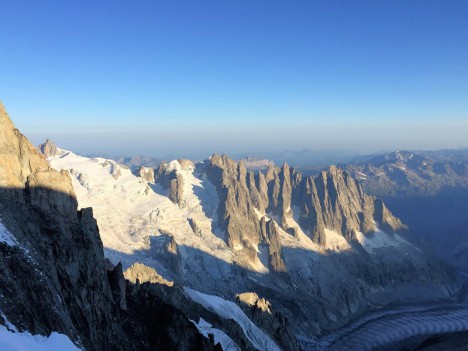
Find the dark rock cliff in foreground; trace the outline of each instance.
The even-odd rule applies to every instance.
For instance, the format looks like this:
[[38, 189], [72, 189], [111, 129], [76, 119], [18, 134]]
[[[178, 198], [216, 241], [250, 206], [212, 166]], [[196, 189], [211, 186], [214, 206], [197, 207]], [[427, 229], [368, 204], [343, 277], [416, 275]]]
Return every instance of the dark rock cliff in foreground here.
[[[33, 334], [49, 335], [53, 331], [67, 335], [75, 343], [85, 350], [212, 350], [215, 346], [207, 339], [200, 335], [195, 327], [182, 312], [173, 306], [162, 301], [153, 290], [134, 286], [124, 280], [120, 265], [113, 267], [107, 267], [97, 225], [91, 209], [77, 210], [77, 203], [68, 172], [58, 172], [50, 168], [46, 160], [14, 126], [0, 102], [0, 221], [8, 238], [0, 241], [0, 310], [6, 318], [20, 330], [26, 330]], [[1, 316], [0, 323], [5, 324], [5, 320]]]

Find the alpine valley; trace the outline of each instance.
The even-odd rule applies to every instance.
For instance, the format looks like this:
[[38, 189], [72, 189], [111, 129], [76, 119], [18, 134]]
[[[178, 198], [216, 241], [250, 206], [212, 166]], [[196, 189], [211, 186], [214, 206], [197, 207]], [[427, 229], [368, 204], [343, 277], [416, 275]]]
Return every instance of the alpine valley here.
[[[403, 191], [417, 191], [425, 187], [401, 189], [392, 178], [405, 174], [403, 154], [329, 167], [313, 175], [304, 174], [285, 163], [278, 167], [273, 162], [254, 159], [236, 161], [225, 155], [214, 154], [201, 162], [182, 159], [157, 164], [138, 161], [138, 168], [100, 157], [85, 157], [63, 149], [48, 140], [37, 149], [16, 129], [0, 103], [0, 350], [20, 343], [36, 350], [176, 350], [362, 350], [463, 349], [468, 337], [468, 304], [465, 300], [466, 280], [451, 263], [422, 241], [424, 228], [418, 226], [418, 235], [414, 235], [408, 213], [396, 217], [384, 202]], [[421, 167], [430, 166], [434, 181], [442, 187], [453, 181], [462, 182], [457, 166], [450, 164], [442, 176], [435, 162], [413, 159]], [[385, 170], [387, 175], [374, 179]], [[428, 181], [421, 170], [419, 177]]]

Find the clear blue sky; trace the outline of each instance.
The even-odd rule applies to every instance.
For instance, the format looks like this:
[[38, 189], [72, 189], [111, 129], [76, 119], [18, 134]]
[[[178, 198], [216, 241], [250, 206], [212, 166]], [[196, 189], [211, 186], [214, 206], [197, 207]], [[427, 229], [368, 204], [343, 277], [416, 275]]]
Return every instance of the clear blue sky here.
[[38, 1], [1, 1], [0, 9], [0, 97], [19, 129], [36, 143], [49, 136], [62, 146], [80, 152], [107, 152], [154, 155], [226, 152], [296, 149], [352, 149], [364, 152], [395, 148], [434, 148], [468, 146], [468, 1], [397, 0], [249, 1], [218, 0], [214, 1], [119, 1]]

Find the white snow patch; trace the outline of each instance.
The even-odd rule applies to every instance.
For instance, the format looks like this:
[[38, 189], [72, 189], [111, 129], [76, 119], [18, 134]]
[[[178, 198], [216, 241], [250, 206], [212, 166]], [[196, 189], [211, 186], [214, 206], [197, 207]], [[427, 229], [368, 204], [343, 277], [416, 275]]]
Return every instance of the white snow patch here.
[[65, 155], [70, 152], [71, 151], [69, 151], [56, 147], [56, 155], [49, 155], [49, 157], [45, 158], [49, 161], [59, 158]]
[[174, 171], [172, 170], [178, 171], [182, 169], [182, 167], [179, 161], [177, 160], [173, 160], [166, 165], [168, 165], [166, 169], [168, 171]]
[[292, 211], [292, 217], [288, 218], [287, 222], [289, 226], [297, 228], [298, 235], [296, 240], [299, 244], [299, 247], [306, 249], [306, 250], [318, 252], [322, 251], [319, 245], [315, 244], [310, 238], [303, 230], [299, 224], [299, 220], [298, 215], [300, 212], [299, 206], [293, 206]]
[[358, 174], [358, 178], [363, 180], [367, 180], [367, 175], [363, 173], [358, 171], [357, 174]]
[[80, 351], [80, 349], [74, 345], [70, 339], [65, 335], [54, 332], [48, 337], [46, 337], [39, 335], [32, 335], [28, 332], [17, 332], [15, 328], [7, 327], [0, 324], [0, 350], [5, 351], [27, 351], [31, 350], [38, 351]]
[[284, 231], [271, 216], [267, 215], [266, 213], [261, 213], [256, 207], [254, 210], [259, 220], [263, 217], [268, 221], [272, 220], [276, 222], [277, 226], [280, 236], [281, 243], [283, 247], [296, 248], [301, 248], [306, 250], [318, 252], [322, 249], [316, 244], [307, 236], [299, 225], [294, 217], [295, 213], [299, 213], [299, 208], [293, 206], [292, 210], [293, 216], [287, 218], [287, 222], [289, 227], [298, 229], [297, 230], [298, 235], [297, 238], [292, 236]]
[[[6, 325], [6, 327], [9, 331], [14, 332], [18, 332], [17, 328], [6, 318], [5, 314], [1, 311], [0, 310], [0, 315], [1, 315]], [[3, 298], [3, 295], [2, 296]]]
[[197, 324], [195, 321], [191, 320], [192, 323], [194, 323], [200, 333], [205, 337], [209, 338], [209, 334], [213, 334], [215, 344], [220, 343], [224, 351], [239, 351], [241, 350], [233, 340], [221, 330], [215, 328], [209, 323], [202, 318], [200, 320]]
[[350, 250], [352, 248], [351, 247], [348, 241], [340, 234], [332, 230], [325, 228], [324, 233], [325, 231], [325, 235], [326, 241], [325, 248], [329, 250], [338, 251]]
[[262, 330], [255, 325], [245, 314], [238, 305], [231, 301], [224, 300], [223, 298], [217, 296], [205, 294], [186, 287], [185, 286], [184, 291], [192, 300], [217, 314], [224, 319], [232, 319], [237, 322], [242, 329], [246, 338], [249, 340], [256, 349], [264, 351], [273, 351], [275, 350], [280, 351], [280, 349], [272, 339]]
[[265, 245], [261, 244], [260, 247], [256, 247], [257, 252], [258, 256], [258, 261], [254, 266], [254, 268], [257, 272], [265, 274], [269, 272], [268, 265], [269, 267], [268, 260], [269, 255], [268, 251], [268, 247]]
[[260, 219], [261, 221], [262, 217], [266, 217], [266, 219], [267, 223], [270, 219], [266, 214], [261, 212], [256, 208], [254, 208], [254, 212], [256, 215], [259, 221]]
[[376, 228], [374, 233], [370, 234], [363, 234], [362, 232], [358, 232], [356, 235], [357, 240], [367, 252], [372, 253], [377, 249], [384, 247], [398, 247], [404, 244], [412, 246], [410, 243], [405, 240], [400, 236], [395, 233], [393, 237], [377, 228]]
[[0, 242], [2, 242], [8, 245], [9, 246], [17, 246], [17, 242], [16, 239], [13, 235], [13, 234], [9, 232], [0, 220]]

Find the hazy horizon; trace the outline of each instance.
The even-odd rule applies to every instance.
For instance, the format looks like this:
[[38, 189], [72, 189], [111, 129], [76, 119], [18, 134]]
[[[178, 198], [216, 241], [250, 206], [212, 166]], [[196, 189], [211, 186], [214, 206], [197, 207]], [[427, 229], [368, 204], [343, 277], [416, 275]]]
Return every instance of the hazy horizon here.
[[466, 147], [468, 131], [468, 3], [464, 1], [355, 2], [331, 0], [287, 3], [276, 1], [236, 2], [142, 2], [137, 4], [117, 1], [67, 3], [59, 1], [40, 3], [8, 2], [0, 6], [0, 74], [2, 78], [0, 97], [17, 127], [37, 145], [49, 137], [61, 147], [80, 153], [105, 153], [161, 157], [175, 155], [198, 158], [215, 152], [231, 154], [293, 150], [349, 150], [360, 155], [399, 149], [440, 149]]
[[[340, 148], [313, 148], [291, 149], [269, 149], [243, 150], [237, 149], [227, 150], [222, 148], [214, 149], [210, 152], [191, 150], [184, 150], [178, 151], [174, 149], [167, 153], [163, 153], [158, 150], [150, 153], [148, 148], [145, 152], [129, 152], [127, 148], [118, 148], [104, 149], [94, 148], [90, 149], [77, 147], [68, 147], [52, 138], [37, 139], [28, 137], [33, 144], [37, 146], [43, 143], [48, 139], [54, 143], [60, 148], [85, 156], [114, 157], [148, 157], [168, 161], [183, 158], [187, 158], [196, 161], [201, 161], [207, 159], [214, 154], [225, 154], [234, 159], [239, 159], [249, 157], [268, 159], [278, 162], [287, 162], [296, 166], [328, 165], [333, 163], [346, 162], [353, 160], [357, 157], [365, 156], [380, 155], [390, 152], [401, 151], [419, 152], [451, 150], [468, 150], [467, 146], [434, 148], [390, 148], [392, 147], [372, 150], [363, 150]], [[310, 162], [303, 156], [310, 155]], [[66, 141], [65, 144], [70, 145]]]

